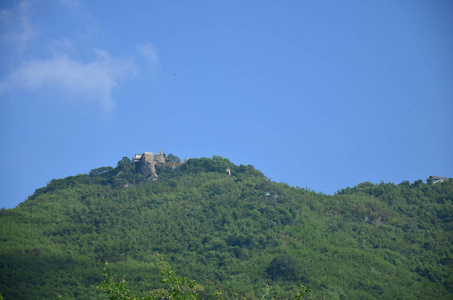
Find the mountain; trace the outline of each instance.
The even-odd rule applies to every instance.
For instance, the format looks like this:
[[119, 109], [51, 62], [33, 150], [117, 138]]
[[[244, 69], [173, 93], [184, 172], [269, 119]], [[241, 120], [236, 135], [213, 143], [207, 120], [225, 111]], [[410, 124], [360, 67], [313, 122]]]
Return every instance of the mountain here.
[[143, 294], [161, 287], [159, 270], [156, 264], [156, 253], [161, 253], [177, 274], [193, 279], [205, 287], [199, 298], [204, 299], [220, 288], [227, 300], [235, 293], [249, 299], [262, 295], [267, 283], [273, 287], [273, 292], [283, 299], [292, 297], [303, 285], [312, 287], [314, 299], [453, 299], [453, 180], [434, 183], [430, 180], [424, 181], [374, 184], [367, 182], [341, 190], [332, 196], [270, 180], [252, 166], [236, 165], [223, 157], [189, 159], [182, 163], [175, 155], [159, 154], [152, 158], [144, 154], [130, 159], [124, 156], [115, 167], [101, 167], [84, 174], [51, 181], [15, 208], [0, 210], [0, 293], [7, 299], [107, 299], [97, 287], [103, 279], [101, 275], [105, 262], [109, 263], [107, 271], [119, 279], [126, 275], [130, 290]]

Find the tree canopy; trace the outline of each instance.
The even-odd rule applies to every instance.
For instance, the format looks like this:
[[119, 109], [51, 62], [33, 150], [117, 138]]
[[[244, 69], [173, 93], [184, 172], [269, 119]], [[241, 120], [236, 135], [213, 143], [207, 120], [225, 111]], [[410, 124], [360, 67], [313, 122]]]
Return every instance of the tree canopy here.
[[[116, 278], [127, 276], [130, 289], [142, 294], [163, 288], [154, 253], [162, 253], [179, 275], [195, 280], [207, 289], [198, 292], [201, 300], [211, 297], [207, 292], [222, 287], [225, 299], [232, 299], [235, 293], [250, 299], [263, 295], [263, 287], [269, 284], [280, 298], [290, 298], [300, 292], [300, 285], [312, 287], [314, 299], [403, 299], [422, 298], [451, 299], [453, 295], [453, 180], [438, 182], [362, 183], [354, 187], [342, 189], [332, 196], [316, 193], [310, 190], [272, 181], [250, 165], [236, 165], [226, 158], [215, 157], [190, 159], [174, 168], [158, 168], [158, 180], [150, 181], [138, 172], [129, 158], [122, 158], [115, 167], [102, 167], [85, 174], [50, 181], [17, 207], [0, 210], [0, 292], [7, 299], [54, 298], [60, 296], [66, 299], [106, 299], [97, 287], [103, 279], [101, 275], [105, 262], [109, 262], [109, 272]], [[227, 176], [226, 169], [231, 169], [231, 176]]]

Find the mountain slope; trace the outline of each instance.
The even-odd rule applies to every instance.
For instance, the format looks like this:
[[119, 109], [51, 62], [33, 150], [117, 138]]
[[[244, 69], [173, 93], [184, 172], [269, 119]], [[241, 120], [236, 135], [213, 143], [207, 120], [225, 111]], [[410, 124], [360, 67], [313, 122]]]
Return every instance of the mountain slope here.
[[[95, 287], [102, 281], [101, 274], [104, 263], [108, 261], [112, 272], [118, 277], [127, 273], [130, 289], [145, 292], [160, 287], [158, 270], [155, 261], [155, 252], [162, 253], [178, 273], [206, 286], [205, 296], [221, 285], [227, 296], [235, 292], [252, 298], [253, 294], [261, 295], [265, 284], [278, 285], [275, 290], [283, 298], [294, 295], [301, 283], [313, 289], [315, 299], [404, 299], [433, 298], [448, 299], [453, 296], [453, 253], [452, 218], [453, 184], [451, 179], [442, 183], [404, 182], [398, 185], [363, 183], [340, 191], [333, 197], [271, 181], [251, 166], [237, 166], [226, 159], [215, 156], [211, 158], [190, 159], [186, 162], [157, 166], [157, 181], [147, 180], [128, 158], [123, 158], [116, 168], [106, 167], [93, 170], [88, 174], [53, 180], [16, 208], [0, 211], [0, 292], [8, 299], [40, 299], [49, 298], [106, 299]], [[226, 168], [231, 170], [231, 177], [227, 176]]]

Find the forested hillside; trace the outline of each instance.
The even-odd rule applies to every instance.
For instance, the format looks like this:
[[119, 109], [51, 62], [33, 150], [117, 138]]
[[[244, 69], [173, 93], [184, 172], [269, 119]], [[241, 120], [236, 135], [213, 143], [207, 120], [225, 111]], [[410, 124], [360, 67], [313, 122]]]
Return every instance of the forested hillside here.
[[[93, 170], [89, 173], [52, 181], [14, 209], [1, 209], [0, 214], [0, 293], [7, 299], [108, 299], [96, 286], [100, 284], [105, 262], [109, 262], [108, 272], [121, 279], [126, 274], [130, 290], [144, 294], [161, 287], [159, 271], [155, 261], [156, 253], [160, 253], [178, 274], [195, 280], [206, 288], [199, 293], [202, 299], [208, 298], [217, 289], [222, 289], [226, 300], [236, 293], [250, 299], [262, 295], [266, 284], [273, 286], [273, 293], [283, 299], [292, 297], [304, 285], [312, 287], [314, 299], [453, 299], [453, 180], [436, 183], [422, 181], [374, 184], [367, 182], [340, 191], [332, 197], [311, 190], [271, 181], [252, 166], [236, 165], [226, 159], [215, 156], [211, 158], [190, 159], [186, 162], [157, 168], [158, 180], [148, 180], [138, 172], [130, 159], [124, 157], [116, 167], [104, 167]], [[231, 169], [231, 176], [227, 175], [226, 169]]]

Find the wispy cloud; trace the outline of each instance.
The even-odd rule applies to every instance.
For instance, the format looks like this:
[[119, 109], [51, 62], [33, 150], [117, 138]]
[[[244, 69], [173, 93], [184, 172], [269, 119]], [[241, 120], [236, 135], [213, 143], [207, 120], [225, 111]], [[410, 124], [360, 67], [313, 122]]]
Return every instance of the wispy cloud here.
[[64, 54], [57, 55], [49, 59], [39, 60], [29, 60], [19, 67], [3, 85], [10, 89], [19, 88], [30, 90], [51, 89], [62, 92], [68, 96], [62, 100], [81, 101], [88, 101], [98, 103], [106, 113], [112, 110], [115, 106], [112, 96], [113, 89], [118, 86], [119, 80], [127, 76], [134, 75], [137, 71], [134, 61], [130, 59], [115, 58], [110, 56], [106, 51], [100, 50], [96, 50], [96, 58], [88, 62], [84, 62], [76, 60]]
[[144, 58], [147, 63], [151, 68], [155, 68], [157, 65], [159, 61], [158, 54], [156, 48], [149, 42], [148, 42], [144, 44], [139, 44], [136, 46], [138, 50]]
[[63, 53], [70, 54], [76, 52], [76, 44], [67, 38], [63, 37], [63, 38], [51, 40], [47, 43], [46, 47], [48, 51], [54, 55], [57, 55]]
[[16, 6], [9, 9], [4, 9], [0, 11], [0, 20], [1, 36], [3, 41], [21, 50], [26, 47], [26, 45], [35, 35], [32, 29], [29, 13], [32, 5], [29, 1], [20, 1]]
[[[63, 29], [57, 36], [49, 35], [51, 22], [42, 22], [44, 17], [38, 7], [44, 3], [39, 0], [34, 1], [24, 0], [6, 9], [0, 10], [0, 47], [7, 49], [8, 61], [8, 68], [3, 66], [4, 77], [0, 79], [0, 95], [11, 94], [20, 91], [45, 92], [50, 98], [73, 103], [90, 102], [98, 105], [105, 111], [110, 112], [115, 108], [114, 92], [126, 78], [135, 76], [141, 69], [132, 56], [126, 58], [115, 56], [104, 50], [96, 49], [92, 52], [84, 50], [96, 48], [96, 42], [91, 33], [96, 32], [96, 19], [85, 6], [77, 0], [60, 0], [48, 5], [62, 13], [74, 23], [79, 25], [84, 29], [70, 30]], [[157, 51], [150, 42], [135, 45], [149, 69], [154, 70], [159, 62]]]

